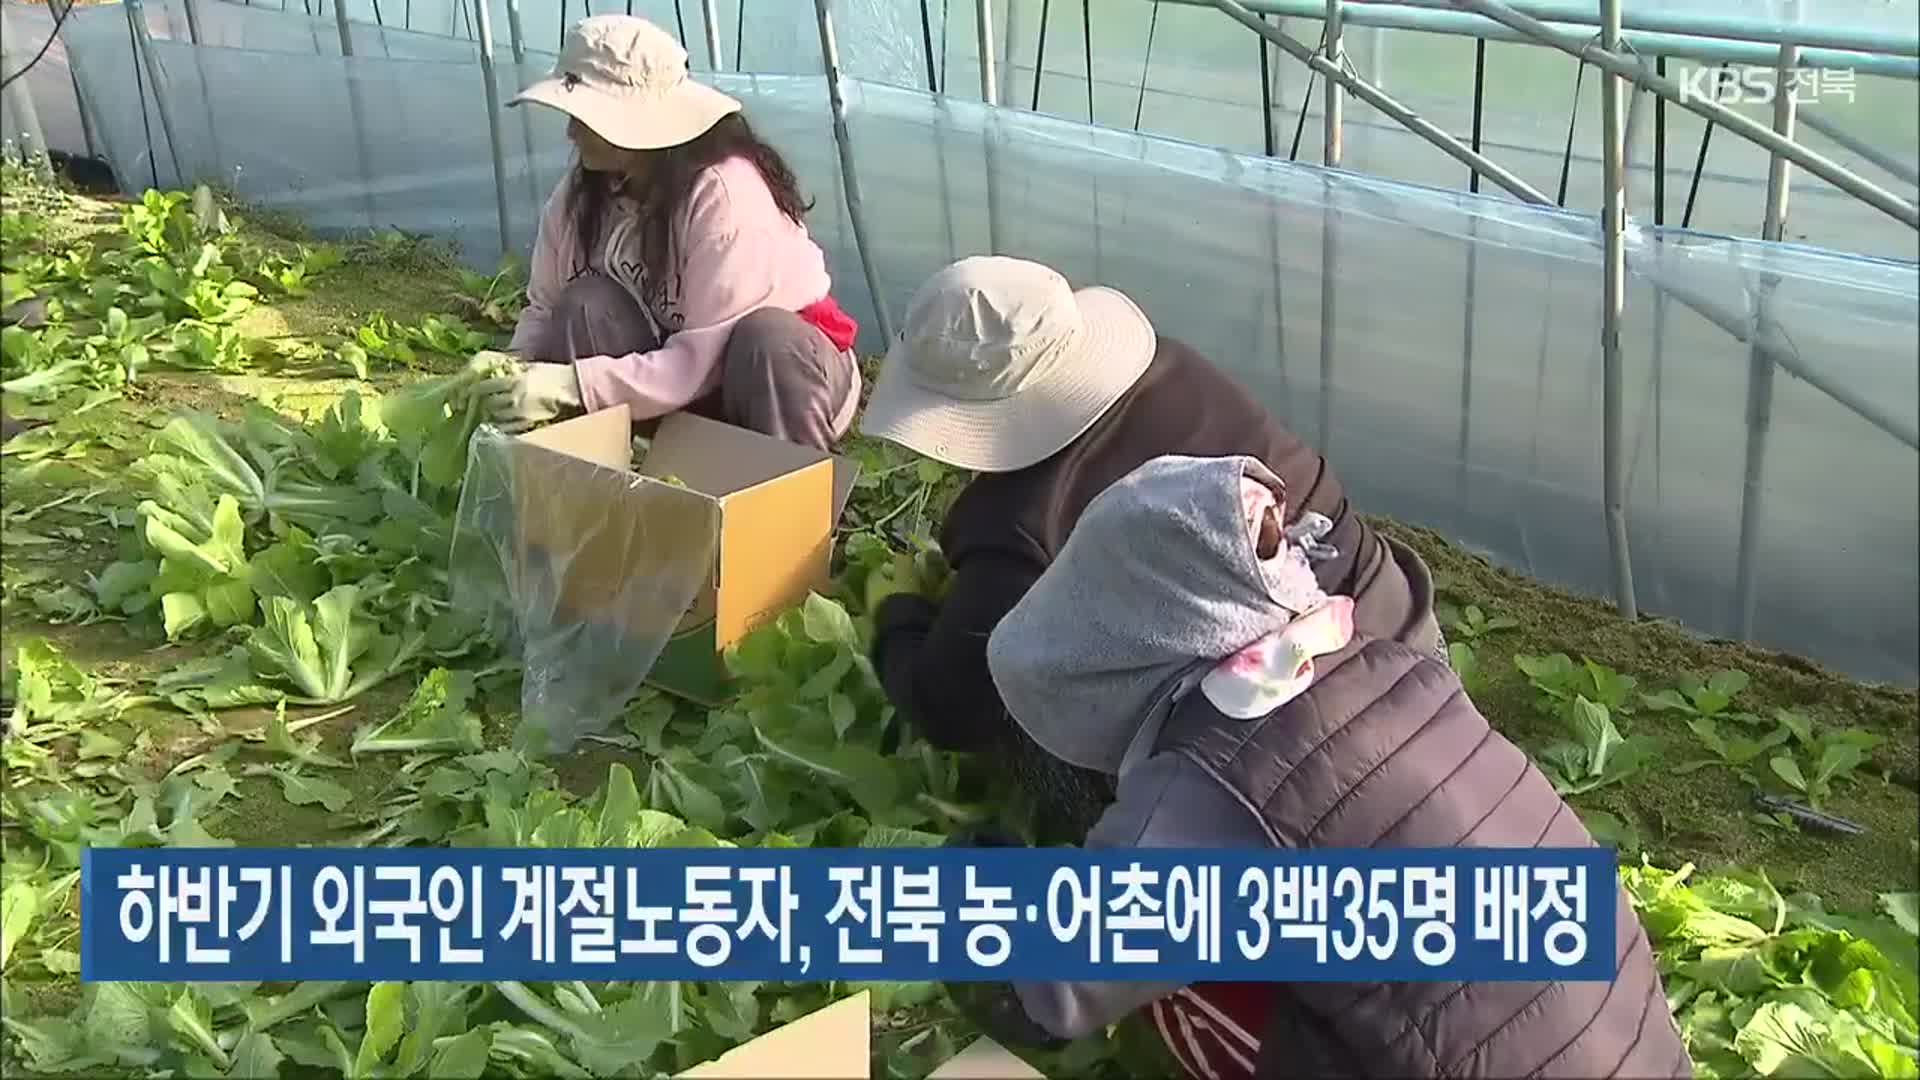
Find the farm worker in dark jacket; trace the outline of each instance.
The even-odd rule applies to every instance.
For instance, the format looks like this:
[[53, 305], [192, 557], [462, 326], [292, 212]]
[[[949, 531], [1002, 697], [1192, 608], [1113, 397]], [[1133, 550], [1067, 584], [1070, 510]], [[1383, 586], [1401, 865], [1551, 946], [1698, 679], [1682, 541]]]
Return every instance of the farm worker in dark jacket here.
[[[511, 341], [515, 373], [491, 385], [491, 419], [512, 431], [573, 413], [626, 404], [637, 422], [685, 409], [803, 445], [827, 449], [850, 429], [861, 392], [851, 347], [857, 326], [834, 302], [824, 256], [801, 221], [809, 207], [781, 155], [751, 130], [736, 100], [688, 78], [686, 51], [661, 28], [639, 17], [609, 14], [587, 17], [570, 28], [553, 73], [513, 98], [566, 112], [579, 160], [546, 200], [531, 263], [527, 304]], [[493, 352], [476, 363], [498, 362]]]
[[941, 606], [904, 590], [877, 608], [874, 660], [895, 711], [936, 746], [954, 751], [997, 751], [1014, 769], [1036, 769], [1021, 785], [1049, 802], [1050, 817], [1086, 818], [1106, 801], [1102, 779], [1067, 769], [1026, 745], [1006, 716], [984, 662], [987, 636], [1052, 561], [1086, 506], [1100, 491], [1141, 464], [1163, 454], [1252, 455], [1286, 481], [1295, 511], [1331, 525], [1314, 543], [1329, 556], [1314, 566], [1322, 587], [1350, 595], [1371, 591], [1404, 598], [1427, 587], [1423, 570], [1410, 582], [1403, 568], [1419, 561], [1384, 541], [1350, 508], [1339, 478], [1320, 454], [1290, 433], [1232, 379], [1187, 345], [1160, 333], [1130, 298], [1110, 288], [1073, 289], [1060, 274], [1038, 263], [1002, 257], [974, 257], [951, 264], [927, 282], [909, 304], [904, 331], [880, 370], [860, 428], [949, 465], [981, 473], [959, 494], [937, 537], [955, 574]]
[[[1573, 847], [1594, 841], [1522, 751], [1492, 730], [1433, 649], [1422, 619], [1397, 636], [1366, 632], [1384, 623], [1371, 600], [1326, 593], [1313, 575], [1311, 551], [1283, 526], [1291, 493], [1254, 458], [1167, 456], [1134, 470], [1092, 502], [1050, 568], [994, 631], [987, 649], [991, 670], [1013, 716], [1042, 749], [1080, 767], [1118, 776], [1117, 797], [1084, 840], [1087, 848]], [[1646, 935], [1616, 880], [1588, 885], [1618, 890], [1615, 982], [1314, 984], [1045, 983], [955, 990], [993, 1036], [1018, 1042], [1078, 1037], [1146, 1006], [1169, 1048], [1193, 1077], [1687, 1077], [1692, 1065], [1671, 1018]]]

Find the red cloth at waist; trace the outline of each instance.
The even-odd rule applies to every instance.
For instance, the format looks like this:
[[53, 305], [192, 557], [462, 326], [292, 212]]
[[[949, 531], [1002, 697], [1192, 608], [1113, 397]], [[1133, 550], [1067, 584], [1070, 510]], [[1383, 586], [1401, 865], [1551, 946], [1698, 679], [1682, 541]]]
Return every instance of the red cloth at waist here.
[[1195, 983], [1156, 1001], [1148, 1007], [1149, 1015], [1170, 1053], [1193, 1080], [1252, 1080], [1261, 1040], [1278, 987], [1271, 983]]
[[830, 295], [801, 309], [797, 313], [802, 319], [819, 329], [842, 353], [850, 349], [857, 335], [858, 325]]

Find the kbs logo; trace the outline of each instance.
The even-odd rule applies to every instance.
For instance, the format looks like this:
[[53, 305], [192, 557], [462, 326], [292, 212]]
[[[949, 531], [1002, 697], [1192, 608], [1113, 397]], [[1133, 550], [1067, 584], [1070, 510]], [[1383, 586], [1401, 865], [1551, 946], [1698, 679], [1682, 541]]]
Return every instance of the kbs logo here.
[[[1681, 101], [1706, 101], [1726, 105], [1754, 104], [1771, 105], [1782, 91], [1776, 69], [1756, 66], [1697, 67], [1684, 72], [1679, 79]], [[1793, 73], [1791, 85], [1784, 89], [1797, 103], [1811, 104], [1827, 98], [1843, 97], [1850, 102], [1854, 99], [1855, 73], [1850, 69], [1825, 70], [1799, 69]]]

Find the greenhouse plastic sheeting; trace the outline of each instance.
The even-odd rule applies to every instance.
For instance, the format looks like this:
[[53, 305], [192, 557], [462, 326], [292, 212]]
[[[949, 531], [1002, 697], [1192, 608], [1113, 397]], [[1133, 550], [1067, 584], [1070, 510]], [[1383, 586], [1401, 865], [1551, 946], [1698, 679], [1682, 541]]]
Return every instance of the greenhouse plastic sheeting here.
[[[768, 74], [822, 74], [823, 69], [812, 0], [715, 0], [721, 46], [717, 70]], [[924, 56], [917, 0], [835, 0], [843, 66], [853, 76], [902, 85], [924, 86]], [[476, 6], [469, 0], [414, 0], [377, 7], [369, 0], [347, 0], [346, 10], [356, 54], [376, 53], [378, 47], [361, 42], [383, 28], [442, 36], [472, 44], [478, 41]], [[700, 0], [636, 0], [616, 7], [602, 5], [598, 14], [618, 12], [644, 17], [683, 38], [691, 69], [708, 73], [717, 69], [709, 61]], [[338, 36], [331, 2], [287, 9], [222, 0], [200, 0], [203, 18], [239, 11], [261, 18], [305, 25], [334, 40], [331, 47], [301, 49], [297, 37], [285, 38], [285, 51], [338, 52]], [[588, 15], [590, 4], [554, 0], [519, 3], [522, 50], [552, 54], [558, 51], [565, 25]], [[509, 6], [502, 0], [490, 0], [490, 27], [497, 55], [511, 58], [513, 45]], [[203, 40], [202, 44], [232, 44], [224, 41]], [[748, 33], [739, 33], [743, 14]], [[274, 47], [251, 41], [247, 47]]]
[[[1539, 578], [1604, 596], [1610, 593], [1602, 495], [1598, 228], [1590, 218], [1269, 162], [1037, 118], [948, 104], [877, 87], [848, 91], [867, 224], [892, 309], [950, 253], [999, 248], [1050, 262], [1074, 280], [1111, 283], [1133, 294], [1162, 328], [1218, 360], [1332, 459], [1359, 506], [1430, 526]], [[1747, 320], [1762, 277], [1777, 276], [1771, 316], [1808, 366], [1890, 409], [1910, 432], [1920, 394], [1914, 327], [1920, 283], [1912, 266], [1701, 237], [1638, 232], [1633, 237], [1625, 332], [1634, 568], [1643, 606], [1712, 633], [1739, 636], [1734, 578], [1745, 473], [1749, 356], [1723, 330], [1671, 301], [1657, 324], [1651, 272]], [[1756, 532], [1759, 542], [1753, 637], [1866, 675], [1911, 680], [1915, 669], [1920, 459], [1906, 446], [1792, 377], [1777, 375]], [[835, 263], [844, 281], [854, 263], [844, 254]]]
[[[1626, 24], [1712, 30], [1719, 41], [1743, 34], [1761, 41], [1793, 28], [1870, 40], [1896, 53], [1910, 56], [1920, 0], [1639, 0], [1622, 5]], [[842, 63], [856, 77], [895, 82], [886, 70], [908, 74], [906, 85], [925, 86], [926, 36], [934, 38], [936, 78], [950, 59], [962, 59], [965, 75], [977, 83], [977, 60], [974, 54], [976, 3], [966, 0], [836, 0], [843, 41], [853, 47]], [[715, 0], [720, 50], [718, 70], [780, 73], [812, 25], [812, 5], [806, 0]], [[476, 39], [477, 21], [471, 0], [414, 0], [381, 8], [375, 0], [346, 0], [348, 21]], [[1202, 0], [1107, 0], [1097, 6], [1101, 53], [1113, 44], [1112, 28], [1153, 19], [1178, 19], [1183, 8], [1225, 25], [1234, 25]], [[699, 0], [634, 0], [612, 9], [643, 17], [675, 32], [686, 44], [697, 66], [708, 66], [703, 5]], [[592, 4], [570, 0], [522, 0], [517, 4], [524, 48], [554, 52], [565, 24], [592, 12]], [[995, 33], [1003, 44], [1025, 32], [1025, 16], [1044, 10], [1079, 27], [1087, 5], [1034, 4], [1029, 0], [989, 0]], [[1519, 7], [1553, 25], [1570, 28], [1597, 23], [1598, 2], [1523, 0]], [[335, 18], [330, 0], [307, 0], [296, 7], [245, 4], [245, 0], [201, 0], [204, 5], [237, 4], [304, 17]], [[490, 9], [494, 38], [505, 47], [511, 38], [510, 11], [504, 0], [493, 0]], [[1390, 4], [1375, 2], [1354, 7], [1403, 12], [1449, 8], [1432, 0]], [[1078, 61], [1078, 34], [1061, 39], [1061, 52]], [[819, 71], [817, 50], [808, 59]], [[1178, 50], [1179, 28], [1170, 26]], [[1232, 31], [1249, 42], [1245, 29]]]
[[[1263, 123], [1258, 41], [1250, 31], [1210, 7], [1131, 0], [1092, 6], [994, 0], [999, 100], [1009, 105], [1253, 153], [1263, 152], [1270, 134], [1277, 154], [1318, 161], [1324, 90], [1278, 48], [1266, 48], [1273, 111]], [[1598, 138], [1602, 79], [1554, 49], [1496, 41], [1488, 44], [1480, 127], [1486, 152], [1531, 185], [1567, 206], [1598, 211], [1603, 187]], [[1721, 133], [1701, 160], [1706, 121], [1675, 106], [1667, 107], [1663, 185], [1655, 183], [1655, 107], [1652, 94], [1633, 94], [1627, 159], [1629, 210], [1636, 218], [1738, 235], [1756, 235], [1762, 214], [1769, 156], [1751, 142]], [[836, 0], [834, 11], [844, 71], [865, 81], [923, 89], [929, 86], [923, 33], [933, 39], [933, 84], [962, 101], [980, 99], [972, 4], [929, 3], [923, 32], [919, 0]], [[1351, 25], [1343, 36], [1349, 65], [1442, 128], [1461, 134], [1474, 126], [1473, 38]], [[1855, 172], [1910, 193], [1914, 186], [1814, 128], [1819, 124], [1904, 163], [1910, 178], [1920, 153], [1920, 115], [1912, 107], [1912, 81], [1865, 74], [1831, 85], [1803, 109], [1800, 142]], [[801, 0], [719, 1], [723, 69], [769, 74], [822, 73], [812, 6]], [[472, 3], [432, 0], [376, 8], [369, 0], [347, 0], [357, 55], [471, 61], [477, 56]], [[1795, 172], [1788, 237], [1847, 252], [1920, 260], [1920, 234], [1886, 227], [1884, 214], [1802, 171]], [[1363, 102], [1348, 98], [1345, 115], [1344, 162], [1352, 170], [1428, 186], [1465, 187], [1471, 176], [1464, 166]], [[292, 8], [201, 0], [202, 39], [209, 44], [312, 55], [338, 55], [338, 30], [328, 4]], [[584, 4], [527, 0], [519, 5], [525, 49], [549, 55], [557, 46], [564, 21], [580, 17]], [[638, 0], [631, 10], [687, 37], [693, 68], [708, 69], [699, 2]], [[154, 33], [185, 42], [184, 0], [169, 0]], [[495, 54], [505, 63], [513, 57], [504, 0], [494, 0]], [[1871, 1], [1872, 10], [1905, 14], [1909, 38], [1920, 0]], [[1295, 18], [1278, 24], [1304, 43], [1317, 40], [1319, 21]], [[1675, 57], [1667, 74], [1682, 81], [1710, 65]], [[506, 94], [545, 70], [537, 64], [502, 86]], [[1768, 122], [1766, 107], [1744, 106], [1749, 117]], [[1035, 75], [1043, 50], [1045, 71], [1035, 95]], [[1566, 144], [1570, 122], [1576, 135], [1569, 158]], [[1089, 41], [1094, 88], [1087, 90]]]
[[[1043, 112], [1258, 154], [1265, 151], [1270, 126], [1276, 155], [1321, 160], [1324, 84], [1274, 46], [1266, 49], [1273, 112], [1263, 123], [1259, 41], [1250, 30], [1208, 6], [1130, 2], [1093, 4], [1091, 29], [1082, 4], [1003, 0], [996, 9], [1000, 103]], [[1602, 200], [1600, 77], [1571, 57], [1550, 48], [1494, 41], [1487, 48], [1480, 125], [1485, 153], [1548, 197], [1597, 212]], [[1641, 220], [1677, 223], [1688, 213], [1695, 228], [1754, 236], [1762, 216], [1768, 156], [1755, 145], [1721, 130], [1713, 137], [1696, 192], [1688, 196], [1706, 121], [1676, 105], [1665, 107], [1664, 209], [1655, 209], [1655, 105], [1651, 94], [1637, 93], [1628, 152], [1630, 211]], [[1474, 38], [1349, 25], [1342, 38], [1350, 67], [1434, 124], [1464, 139], [1474, 126]], [[1912, 81], [1861, 74], [1802, 109], [1803, 117], [1834, 126], [1906, 163], [1920, 157], [1920, 125]], [[1342, 162], [1353, 171], [1431, 186], [1467, 187], [1468, 168], [1360, 100], [1346, 95]], [[1796, 169], [1788, 235], [1840, 250], [1908, 259], [1920, 258], [1920, 240], [1911, 229], [1887, 229], [1885, 215]], [[976, 101], [979, 95], [971, 12], [956, 6], [947, 25], [934, 25], [946, 94]], [[1803, 123], [1798, 140], [1859, 174], [1887, 184], [1887, 173]], [[1281, 21], [1280, 28], [1310, 47], [1318, 42], [1322, 22], [1298, 18]], [[1669, 61], [1668, 77], [1681, 80], [1707, 65], [1678, 58]], [[1039, 96], [1033, 90], [1045, 13], [1046, 44]], [[1088, 94], [1086, 43], [1092, 39], [1094, 93]], [[1748, 104], [1739, 111], [1765, 124], [1767, 108]], [[1913, 184], [1893, 177], [1892, 187], [1912, 196]], [[1916, 0], [1901, 0], [1912, 28]], [[1505, 198], [1496, 186], [1482, 180], [1481, 190]]]
[[[1687, 17], [1775, 28], [1814, 26], [1860, 33], [1879, 33], [1911, 37], [1915, 28], [1915, 17], [1920, 8], [1913, 0], [1626, 0], [1622, 4], [1623, 16], [1656, 15], [1670, 18]], [[1596, 14], [1599, 6], [1597, 0], [1577, 4], [1560, 0], [1550, 6], [1565, 9], [1577, 9]]]
[[[338, 26], [331, 17], [308, 16], [295, 9], [284, 12], [278, 8], [227, 3], [219, 0], [199, 0], [199, 43], [205, 46], [314, 55], [342, 55]], [[351, 41], [356, 54], [396, 59], [477, 63], [478, 45], [471, 39], [423, 30], [369, 23], [350, 26]], [[170, 7], [167, 37], [183, 44], [192, 44], [184, 17]]]
[[7, 76], [25, 72], [0, 95], [0, 139], [22, 149], [31, 143], [45, 149], [77, 155], [88, 151], [68, 55], [60, 43], [54, 41], [31, 71], [25, 67], [47, 44], [53, 25], [52, 15], [45, 6], [5, 3], [6, 32], [0, 35], [0, 72]]
[[716, 501], [620, 469], [555, 452], [483, 425], [470, 442], [467, 472], [456, 517], [450, 568], [453, 602], [519, 658], [523, 666], [520, 739], [532, 749], [563, 754], [581, 738], [606, 732], [641, 686], [701, 587], [711, 580], [720, 522]]
[[[448, 236], [476, 258], [490, 262], [500, 254], [482, 78], [477, 64], [425, 63], [364, 56], [298, 57], [249, 50], [202, 48], [159, 39], [151, 44], [161, 77], [143, 118], [135, 83], [119, 75], [132, 63], [124, 29], [90, 20], [66, 32], [91, 98], [99, 104], [102, 134], [122, 183], [179, 186], [201, 180], [218, 181], [251, 198], [300, 213], [323, 233], [393, 228]], [[511, 168], [509, 190], [518, 199], [519, 244], [531, 239], [532, 215], [565, 164], [564, 121], [546, 110], [514, 109], [505, 116]], [[536, 176], [524, 148], [531, 144], [549, 147], [546, 170]], [[499, 72], [503, 80], [513, 77], [510, 63]]]
[[[1047, 261], [1078, 282], [1102, 281], [1133, 293], [1164, 332], [1186, 339], [1225, 366], [1303, 436], [1324, 446], [1362, 509], [1424, 524], [1537, 578], [1605, 596], [1609, 580], [1602, 491], [1598, 225], [1592, 217], [1257, 158], [860, 82], [846, 85], [855, 166], [884, 300], [896, 315], [925, 277], [950, 259], [991, 249]], [[1913, 265], [1685, 234], [1634, 231], [1624, 341], [1633, 569], [1642, 607], [1715, 635], [1740, 636], [1738, 569], [1745, 498], [1753, 638], [1865, 677], [1914, 681], [1920, 641], [1912, 599], [1920, 587], [1920, 475], [1914, 450], [1786, 371], [1775, 370], [1767, 421], [1750, 425], [1748, 348], [1684, 305], [1657, 299], [1649, 273], [1707, 299], [1735, 329], [1758, 319], [1763, 279], [1773, 279], [1767, 317], [1807, 369], [1891, 412], [1896, 428], [1916, 425], [1915, 313], [1920, 287]], [[233, 178], [243, 196], [307, 213], [323, 230], [395, 225], [456, 238], [476, 264], [500, 254], [478, 66], [155, 45], [186, 171]], [[821, 78], [718, 76], [789, 159], [816, 204], [809, 225], [830, 255], [838, 296], [864, 324], [863, 350], [881, 347], [850, 231]], [[560, 121], [543, 109], [503, 114], [512, 249], [525, 253], [542, 199], [569, 160]], [[137, 157], [142, 136], [122, 36], [72, 44], [84, 83], [118, 104], [107, 138]], [[1748, 431], [1764, 430], [1760, 467], [1748, 469]]]

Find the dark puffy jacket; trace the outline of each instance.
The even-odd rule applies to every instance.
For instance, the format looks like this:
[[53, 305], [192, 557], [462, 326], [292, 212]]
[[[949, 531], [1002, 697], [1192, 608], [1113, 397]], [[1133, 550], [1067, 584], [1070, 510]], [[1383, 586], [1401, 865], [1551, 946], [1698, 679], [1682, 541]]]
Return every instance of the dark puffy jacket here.
[[[1595, 842], [1576, 816], [1519, 748], [1491, 729], [1444, 661], [1400, 641], [1359, 637], [1343, 651], [1322, 659], [1312, 690], [1261, 720], [1245, 724], [1226, 719], [1201, 694], [1190, 695], [1168, 720], [1157, 748], [1180, 754], [1245, 800], [1261, 819], [1273, 844], [1290, 848], [1587, 846]], [[1260, 1077], [1689, 1077], [1692, 1065], [1669, 1011], [1647, 938], [1623, 889], [1617, 901], [1618, 978], [1613, 982], [1286, 984], [1262, 1038]]]

